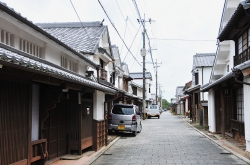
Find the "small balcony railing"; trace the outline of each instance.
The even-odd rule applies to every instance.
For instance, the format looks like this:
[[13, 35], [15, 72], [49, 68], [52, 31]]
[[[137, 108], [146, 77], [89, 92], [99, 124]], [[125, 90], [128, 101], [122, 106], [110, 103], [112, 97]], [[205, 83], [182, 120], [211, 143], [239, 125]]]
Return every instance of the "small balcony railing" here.
[[32, 153], [31, 162], [34, 162], [39, 160], [46, 159], [48, 155], [47, 154], [47, 140], [45, 139], [41, 139], [39, 140], [33, 141], [31, 142], [32, 148]]
[[249, 60], [250, 60], [250, 47], [248, 47], [248, 48], [238, 55], [234, 56], [234, 66], [236, 66]]
[[101, 79], [106, 80], [107, 80], [107, 71], [101, 68], [99, 71], [99, 75]]

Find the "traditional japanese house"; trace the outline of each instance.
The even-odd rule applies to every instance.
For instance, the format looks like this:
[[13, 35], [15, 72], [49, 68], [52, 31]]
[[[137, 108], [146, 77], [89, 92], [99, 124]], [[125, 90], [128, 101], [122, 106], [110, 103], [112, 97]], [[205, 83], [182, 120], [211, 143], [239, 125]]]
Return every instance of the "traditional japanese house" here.
[[176, 105], [177, 103], [176, 108], [176, 114], [180, 115], [184, 115], [184, 104], [182, 99], [183, 95], [184, 97], [185, 95], [183, 90], [184, 86], [177, 86], [176, 89]]
[[222, 133], [222, 138], [226, 135], [233, 137], [246, 144], [246, 153], [249, 157], [250, 149], [250, 121], [249, 117], [250, 113], [249, 109], [250, 107], [249, 99], [250, 87], [249, 71], [250, 67], [249, 43], [250, 29], [249, 15], [250, 9], [239, 4], [239, 1], [227, 0], [225, 2], [218, 39], [219, 39], [218, 48], [216, 58], [211, 76], [210, 82], [208, 85], [202, 86], [201, 91], [209, 91], [209, 117], [211, 118], [209, 126], [210, 132], [217, 132]]
[[198, 122], [203, 126], [207, 128], [208, 122], [208, 96], [207, 92], [201, 92], [200, 89], [201, 86], [208, 83], [211, 73], [212, 67], [214, 63], [215, 55], [215, 53], [197, 53], [197, 54], [193, 56], [193, 68], [191, 72], [192, 74], [192, 85], [190, 88], [186, 89], [185, 93], [190, 95], [191, 96], [191, 106], [192, 104], [191, 113], [192, 118], [191, 116], [193, 122]]
[[[0, 106], [0, 164], [13, 164], [18, 165], [29, 164], [43, 164], [47, 161], [58, 159], [59, 157], [69, 153], [74, 153], [81, 154], [84, 149], [89, 148], [96, 150], [105, 145], [106, 131], [104, 120], [105, 106], [105, 95], [112, 96], [116, 94], [116, 90], [100, 83], [85, 75], [92, 71], [97, 75], [100, 65], [88, 58], [81, 50], [84, 40], [80, 41], [78, 46], [69, 43], [59, 37], [45, 31], [10, 8], [5, 3], [0, 3], [0, 89], [1, 93]], [[75, 40], [79, 41], [68, 36], [69, 41]], [[84, 34], [86, 29], [81, 28], [81, 32]], [[63, 33], [58, 32], [62, 38]], [[79, 34], [75, 37], [79, 37], [82, 35]], [[94, 39], [92, 44], [95, 45]]]

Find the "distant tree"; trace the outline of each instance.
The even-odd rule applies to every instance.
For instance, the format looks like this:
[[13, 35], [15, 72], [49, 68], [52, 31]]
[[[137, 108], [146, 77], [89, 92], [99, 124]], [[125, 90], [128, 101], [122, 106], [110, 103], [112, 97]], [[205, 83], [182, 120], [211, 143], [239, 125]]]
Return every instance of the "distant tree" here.
[[[170, 105], [170, 104], [166, 99], [162, 99], [162, 108], [165, 109], [163, 108], [169, 109]], [[160, 97], [159, 99], [161, 99]]]

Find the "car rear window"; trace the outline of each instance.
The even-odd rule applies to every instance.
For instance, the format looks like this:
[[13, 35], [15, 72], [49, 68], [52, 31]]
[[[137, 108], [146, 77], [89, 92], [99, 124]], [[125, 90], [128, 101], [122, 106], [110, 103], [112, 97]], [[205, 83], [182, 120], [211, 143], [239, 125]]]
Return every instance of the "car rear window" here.
[[129, 115], [134, 114], [134, 112], [133, 107], [123, 106], [114, 106], [112, 110], [112, 113], [115, 114]]
[[158, 106], [156, 105], [151, 105], [150, 104], [149, 109], [158, 109]]

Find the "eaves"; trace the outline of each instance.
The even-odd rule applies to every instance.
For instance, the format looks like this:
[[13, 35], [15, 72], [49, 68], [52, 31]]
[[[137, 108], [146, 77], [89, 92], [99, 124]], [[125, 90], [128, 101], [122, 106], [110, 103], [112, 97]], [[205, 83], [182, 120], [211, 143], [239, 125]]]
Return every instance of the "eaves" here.
[[18, 20], [23, 23], [32, 28], [36, 31], [40, 33], [53, 41], [64, 47], [82, 59], [91, 65], [92, 67], [97, 68], [97, 64], [92, 61], [84, 56], [83, 54], [78, 52], [70, 47], [64, 43], [60, 41], [42, 29], [31, 22], [25, 18], [23, 17], [12, 9], [7, 6], [6, 4], [2, 3], [0, 3], [0, 10], [4, 11], [5, 12]]
[[25, 71], [27, 68], [31, 72], [37, 72], [44, 75], [55, 77], [59, 79], [71, 82], [74, 82], [78, 84], [93, 88], [94, 89], [102, 91], [106, 93], [115, 94], [116, 90], [107, 87], [99, 84], [88, 79], [74, 72], [68, 70], [62, 67], [56, 65], [45, 60], [31, 55], [9, 47], [5, 45], [0, 43], [0, 61], [4, 62], [10, 64], [8, 65], [17, 66], [23, 68]]

